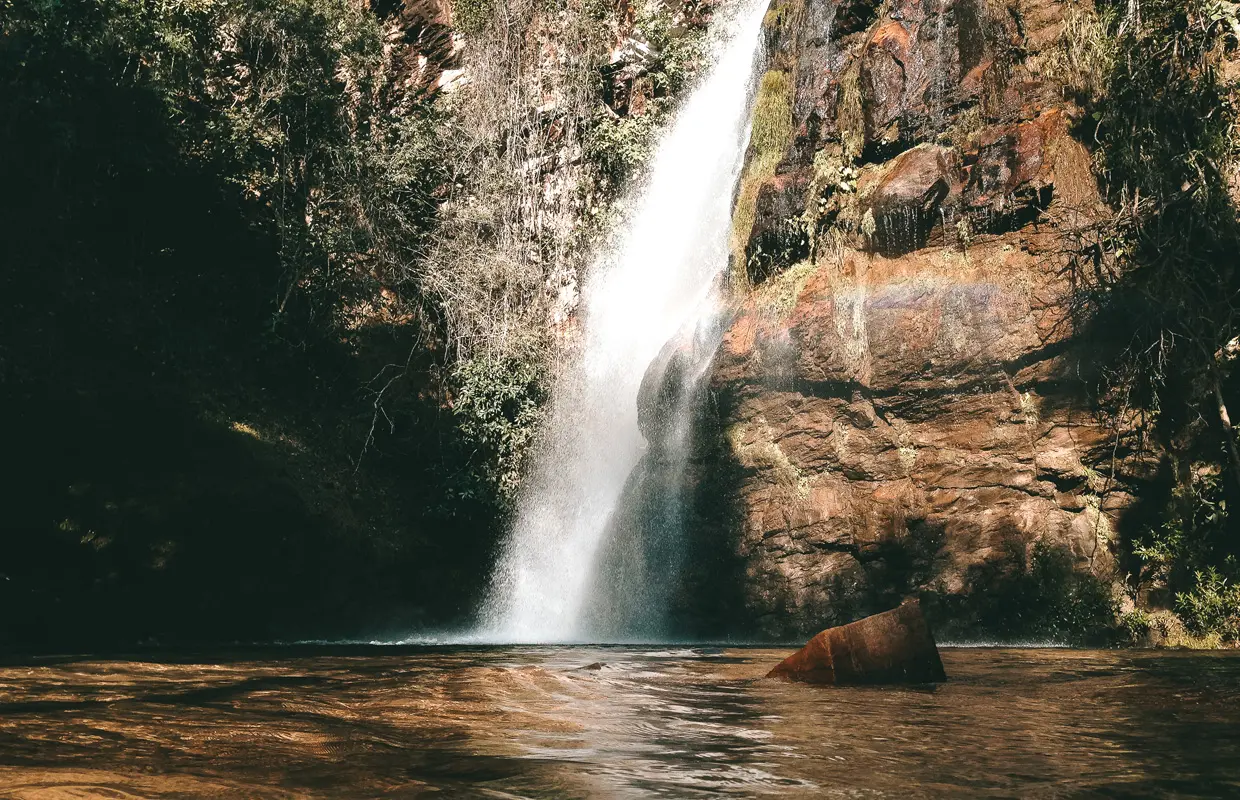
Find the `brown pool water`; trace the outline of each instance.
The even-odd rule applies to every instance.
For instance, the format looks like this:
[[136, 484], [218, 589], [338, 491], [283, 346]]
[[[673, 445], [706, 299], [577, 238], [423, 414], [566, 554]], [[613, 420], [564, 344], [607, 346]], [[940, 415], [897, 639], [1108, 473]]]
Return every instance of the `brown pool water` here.
[[378, 648], [258, 649], [230, 654], [10, 659], [0, 663], [0, 798], [577, 797], [1129, 797], [1240, 797], [1240, 654], [1046, 649], [942, 649], [948, 682], [923, 688], [827, 688], [767, 681], [760, 676], [790, 650], [644, 647], [510, 647]]

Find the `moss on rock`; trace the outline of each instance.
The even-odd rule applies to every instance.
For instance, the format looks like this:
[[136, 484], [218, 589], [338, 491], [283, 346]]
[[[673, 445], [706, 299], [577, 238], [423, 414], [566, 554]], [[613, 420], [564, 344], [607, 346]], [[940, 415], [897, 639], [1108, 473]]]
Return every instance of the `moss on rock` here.
[[748, 278], [744, 268], [746, 247], [754, 225], [758, 195], [763, 183], [775, 175], [776, 169], [783, 157], [793, 132], [792, 117], [793, 81], [787, 72], [780, 70], [770, 70], [763, 75], [757, 92], [752, 119], [749, 158], [739, 186], [733, 217], [731, 249], [733, 257], [733, 276], [740, 289], [747, 288]]

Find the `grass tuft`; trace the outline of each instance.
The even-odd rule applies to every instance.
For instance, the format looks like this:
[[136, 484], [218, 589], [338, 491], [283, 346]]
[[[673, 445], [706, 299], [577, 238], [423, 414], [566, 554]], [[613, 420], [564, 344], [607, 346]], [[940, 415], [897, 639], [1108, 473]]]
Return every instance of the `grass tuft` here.
[[787, 72], [772, 69], [764, 74], [759, 86], [752, 116], [749, 159], [741, 179], [733, 215], [732, 234], [733, 276], [739, 290], [748, 289], [748, 277], [745, 269], [746, 249], [755, 221], [758, 194], [763, 183], [773, 176], [786, 150], [793, 131], [792, 120], [792, 81]]

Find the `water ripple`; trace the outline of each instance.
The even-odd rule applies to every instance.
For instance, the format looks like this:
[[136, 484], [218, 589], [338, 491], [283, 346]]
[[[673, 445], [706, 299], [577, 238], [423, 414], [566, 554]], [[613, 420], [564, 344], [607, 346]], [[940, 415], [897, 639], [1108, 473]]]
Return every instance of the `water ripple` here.
[[431, 648], [302, 648], [128, 660], [58, 659], [0, 665], [0, 798], [89, 797], [416, 797], [622, 797], [1214, 797], [1240, 794], [1240, 655], [1041, 649], [945, 649], [949, 681], [936, 687], [835, 689], [767, 681], [761, 677], [786, 651], [592, 647], [435, 647]]

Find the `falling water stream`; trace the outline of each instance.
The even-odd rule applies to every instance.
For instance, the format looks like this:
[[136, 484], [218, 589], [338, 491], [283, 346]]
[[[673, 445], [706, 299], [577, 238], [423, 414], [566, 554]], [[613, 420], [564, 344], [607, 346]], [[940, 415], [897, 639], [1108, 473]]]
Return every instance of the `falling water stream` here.
[[687, 100], [655, 152], [648, 181], [630, 201], [631, 216], [611, 247], [598, 257], [587, 277], [583, 297], [583, 343], [555, 388], [549, 423], [518, 510], [518, 517], [497, 566], [476, 637], [501, 642], [568, 642], [601, 635], [586, 623], [588, 600], [611, 591], [597, 562], [625, 484], [647, 446], [638, 427], [637, 402], [642, 376], [667, 342], [681, 330], [711, 329], [718, 312], [715, 284], [727, 262], [732, 199], [747, 143], [753, 79], [766, 0], [746, 0], [720, 40], [713, 70]]

